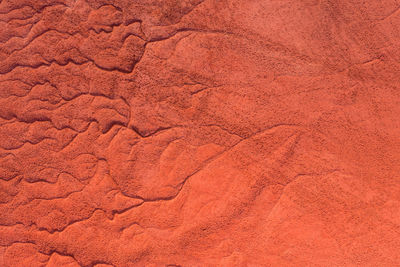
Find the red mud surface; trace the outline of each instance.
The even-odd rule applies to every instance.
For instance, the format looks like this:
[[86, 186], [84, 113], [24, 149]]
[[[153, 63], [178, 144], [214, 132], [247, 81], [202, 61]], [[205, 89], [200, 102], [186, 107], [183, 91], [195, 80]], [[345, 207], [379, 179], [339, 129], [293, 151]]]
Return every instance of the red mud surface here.
[[63, 266], [366, 266], [400, 266], [400, 0], [31, 0], [0, 0], [0, 266], [10, 267]]

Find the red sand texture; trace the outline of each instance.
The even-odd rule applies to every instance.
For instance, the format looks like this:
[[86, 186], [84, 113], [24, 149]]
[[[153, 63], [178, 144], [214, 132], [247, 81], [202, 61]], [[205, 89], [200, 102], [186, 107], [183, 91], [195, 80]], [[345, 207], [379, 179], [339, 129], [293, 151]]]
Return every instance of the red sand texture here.
[[0, 6], [0, 266], [32, 267], [43, 266], [329, 266], [400, 266], [400, 0], [32, 0], [2, 0]]

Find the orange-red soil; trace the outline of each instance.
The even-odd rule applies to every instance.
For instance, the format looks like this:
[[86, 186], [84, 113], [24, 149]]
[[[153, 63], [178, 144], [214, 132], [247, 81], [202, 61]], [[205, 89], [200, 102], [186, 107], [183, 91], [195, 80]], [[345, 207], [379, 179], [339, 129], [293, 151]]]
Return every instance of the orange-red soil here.
[[1, 0], [0, 5], [0, 266], [32, 267], [43, 266], [360, 266], [400, 266], [400, 0], [40, 0]]

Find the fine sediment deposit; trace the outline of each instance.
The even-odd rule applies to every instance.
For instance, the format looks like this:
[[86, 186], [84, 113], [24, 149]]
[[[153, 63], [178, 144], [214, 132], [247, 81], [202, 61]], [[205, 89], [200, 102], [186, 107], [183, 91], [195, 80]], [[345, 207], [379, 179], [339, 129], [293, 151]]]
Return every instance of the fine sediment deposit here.
[[103, 0], [1, 0], [0, 5], [0, 267], [146, 266], [400, 266], [400, 0], [394, 0]]

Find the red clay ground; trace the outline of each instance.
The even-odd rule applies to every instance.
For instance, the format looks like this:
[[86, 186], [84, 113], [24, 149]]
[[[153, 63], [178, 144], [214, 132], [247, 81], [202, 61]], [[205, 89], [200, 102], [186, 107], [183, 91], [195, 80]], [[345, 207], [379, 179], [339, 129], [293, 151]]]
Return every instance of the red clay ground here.
[[122, 266], [400, 266], [400, 0], [394, 0], [134, 0], [1, 0], [0, 8], [0, 266]]

